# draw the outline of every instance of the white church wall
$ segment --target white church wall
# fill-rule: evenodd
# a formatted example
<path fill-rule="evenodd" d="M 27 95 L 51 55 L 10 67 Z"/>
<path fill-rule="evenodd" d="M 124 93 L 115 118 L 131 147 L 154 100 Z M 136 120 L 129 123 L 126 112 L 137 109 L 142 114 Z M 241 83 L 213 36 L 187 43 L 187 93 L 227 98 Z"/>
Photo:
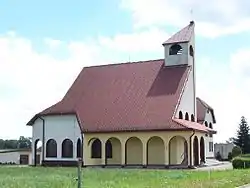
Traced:
<path fill-rule="evenodd" d="M 206 157 L 209 158 L 213 158 L 214 156 L 214 144 L 213 135 L 211 134 L 207 134 L 205 137 L 206 153 Z M 206 110 L 205 119 L 205 120 L 203 124 L 206 125 L 205 121 L 206 123 L 207 121 L 207 125 L 209 128 L 209 124 L 211 124 L 213 128 L 214 124 L 213 126 L 213 120 L 212 113 L 208 110 L 207 112 Z"/>
<path fill-rule="evenodd" d="M 196 101 L 194 101 L 194 92 L 193 77 L 192 70 L 189 74 L 189 76 L 186 85 L 185 84 L 184 89 L 180 102 L 176 111 L 175 117 L 178 118 L 179 118 L 179 111 L 181 111 L 183 115 L 183 119 L 185 119 L 185 114 L 187 111 L 189 118 L 190 121 L 192 113 L 194 116 L 195 112 L 195 107 Z"/>
<path fill-rule="evenodd" d="M 57 158 L 48 158 L 44 154 L 44 160 L 77 160 L 77 141 L 80 137 L 81 140 L 81 132 L 77 119 L 75 115 L 60 115 L 56 116 L 47 116 L 43 117 L 43 118 L 45 122 L 45 135 L 44 133 L 45 138 L 44 149 L 45 154 L 46 154 L 46 142 L 50 139 L 54 139 L 57 143 Z M 43 123 L 41 119 L 37 119 L 34 124 L 33 127 L 33 133 L 32 137 L 33 143 L 38 139 L 42 141 L 43 139 Z M 73 143 L 73 158 L 63 158 L 61 157 L 62 153 L 62 143 L 64 139 L 70 139 Z M 33 145 L 33 149 L 32 151 L 34 152 L 34 143 Z M 34 160 L 34 154 L 33 155 L 33 162 Z"/>

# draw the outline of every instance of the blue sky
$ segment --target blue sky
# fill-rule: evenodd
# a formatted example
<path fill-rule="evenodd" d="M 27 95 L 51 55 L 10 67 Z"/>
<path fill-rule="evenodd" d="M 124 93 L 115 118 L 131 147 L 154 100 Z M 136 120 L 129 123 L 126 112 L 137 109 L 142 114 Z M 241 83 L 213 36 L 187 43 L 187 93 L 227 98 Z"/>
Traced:
<path fill-rule="evenodd" d="M 118 33 L 129 33 L 133 32 L 133 18 L 130 11 L 122 8 L 119 0 L 113 0 L 107 1 L 101 0 L 93 1 L 57 1 L 59 0 L 51 1 L 36 2 L 28 0 L 20 1 L 11 0 L 9 1 L 4 1 L 0 8 L 0 20 L 1 24 L 0 29 L 0 34 L 12 30 L 16 31 L 20 35 L 28 38 L 32 41 L 35 48 L 44 50 L 44 46 L 42 46 L 41 41 L 43 38 L 47 36 L 51 38 L 65 41 L 94 39 L 99 36 L 111 37 Z M 212 53 L 212 54 L 221 58 L 226 58 L 229 53 L 232 53 L 233 49 L 231 45 L 241 46 L 243 45 L 247 45 L 247 40 L 244 39 L 250 35 L 247 33 L 241 33 L 241 35 L 223 36 L 214 40 L 210 40 L 206 38 L 197 36 L 197 48 L 200 55 L 206 56 Z M 167 24 L 159 27 L 173 33 L 180 28 L 176 27 L 172 27 Z M 230 45 L 225 45 L 226 43 Z"/>
<path fill-rule="evenodd" d="M 219 133 L 216 139 L 222 141 L 233 135 L 241 115 L 250 116 L 250 112 L 245 104 L 249 102 L 250 89 L 245 89 L 250 83 L 250 46 L 247 39 L 250 38 L 250 14 L 247 8 L 250 4 L 243 0 L 220 0 L 211 0 L 209 5 L 203 6 L 204 1 L 191 1 L 181 0 L 177 2 L 165 0 L 150 0 L 146 2 L 141 0 L 77 1 L 51 1 L 45 0 L 41 2 L 9 0 L 1 2 L 0 11 L 0 102 L 0 112 L 4 114 L 2 118 L 2 125 L 8 125 L 5 130 L 0 132 L 0 137 L 8 138 L 17 137 L 21 134 L 31 136 L 31 129 L 24 127 L 28 120 L 36 113 L 61 99 L 80 71 L 82 67 L 100 64 L 163 58 L 163 49 L 161 45 L 170 35 L 189 24 L 191 17 L 195 20 L 197 80 L 198 89 L 197 94 L 214 107 L 218 121 L 217 129 Z M 190 9 L 193 9 L 193 15 L 190 14 Z M 17 129 L 16 134 L 11 131 Z M 225 133 L 225 127 L 229 132 Z"/>
<path fill-rule="evenodd" d="M 34 46 L 39 49 L 42 48 L 41 40 L 47 36 L 51 38 L 65 41 L 94 39 L 99 36 L 111 37 L 118 33 L 129 33 L 133 31 L 133 19 L 131 14 L 128 10 L 121 8 L 119 0 L 112 0 L 108 1 L 102 0 L 98 0 L 94 2 L 90 1 L 66 1 L 62 2 L 57 0 L 53 1 L 34 2 L 29 0 L 21 1 L 9 0 L 11 1 L 4 1 L 0 8 L 0 23 L 1 21 L 0 32 L 3 33 L 12 30 L 16 31 L 20 35 L 28 38 L 32 40 Z M 213 54 L 221 58 L 226 58 L 228 53 L 232 53 L 233 48 L 230 46 L 233 45 L 240 46 L 247 45 L 247 40 L 245 40 L 249 35 L 246 31 L 246 33 L 241 33 L 241 35 L 223 36 L 214 40 L 210 40 L 206 38 L 197 36 L 197 46 L 199 54 L 206 55 Z M 170 27 L 166 24 L 165 26 L 160 26 L 160 28 L 170 32 L 174 32 L 180 28 L 176 27 Z M 203 48 L 198 48 L 200 44 Z M 225 46 L 225 43 L 230 44 Z M 219 47 L 214 48 L 215 45 Z"/>
<path fill-rule="evenodd" d="M 40 2 L 27 0 L 22 1 L 10 0 L 1 4 L 0 12 L 1 30 L 3 32 L 10 29 L 16 29 L 20 35 L 31 37 L 35 39 L 41 37 L 48 36 L 62 40 L 83 39 L 87 37 L 95 37 L 99 35 L 111 36 L 118 32 L 126 32 L 131 31 L 131 16 L 126 11 L 122 11 L 119 8 L 119 1 L 115 0 L 105 1 L 106 0 L 88 1 L 82 1 L 78 0 L 70 1 L 58 1 L 60 0 L 51 1 L 45 0 Z"/>

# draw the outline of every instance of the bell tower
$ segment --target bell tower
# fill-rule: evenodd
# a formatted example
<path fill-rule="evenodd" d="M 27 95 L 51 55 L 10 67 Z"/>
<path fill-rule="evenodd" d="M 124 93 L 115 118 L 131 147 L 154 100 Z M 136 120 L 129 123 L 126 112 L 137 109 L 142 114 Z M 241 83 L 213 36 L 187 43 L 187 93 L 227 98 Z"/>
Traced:
<path fill-rule="evenodd" d="M 165 55 L 165 66 L 181 65 L 182 64 L 193 65 L 194 61 L 195 47 L 194 32 L 194 28 L 195 24 L 192 20 L 189 25 L 182 29 L 171 37 L 166 41 L 163 43 Z"/>
<path fill-rule="evenodd" d="M 190 72 L 188 78 L 188 79 L 183 96 L 183 97 L 188 105 L 187 104 L 185 108 L 183 104 L 182 106 L 182 110 L 194 115 L 196 121 L 197 117 L 196 108 L 196 81 L 195 58 L 195 36 L 194 29 L 195 25 L 194 21 L 190 21 L 189 25 L 188 25 L 176 33 L 172 36 L 166 41 L 163 44 L 165 56 L 164 61 L 165 67 L 188 66 L 190 67 Z"/>

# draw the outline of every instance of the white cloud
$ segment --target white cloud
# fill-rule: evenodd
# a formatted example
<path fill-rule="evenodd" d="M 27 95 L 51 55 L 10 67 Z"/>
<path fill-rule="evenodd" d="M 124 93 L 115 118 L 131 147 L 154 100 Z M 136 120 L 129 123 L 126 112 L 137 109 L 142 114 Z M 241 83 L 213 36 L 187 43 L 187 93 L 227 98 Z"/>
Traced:
<path fill-rule="evenodd" d="M 244 49 L 239 49 L 234 53 L 231 56 L 231 68 L 233 71 L 235 73 L 240 76 L 246 76 L 250 77 L 250 48 L 242 48 Z"/>
<path fill-rule="evenodd" d="M 210 22 L 197 22 L 196 26 L 197 34 L 198 34 L 205 37 L 214 38 L 218 37 L 232 34 L 236 34 L 247 31 L 248 32 L 250 32 L 250 17 L 245 19 L 240 20 L 236 23 L 224 26 L 224 25 L 217 24 Z"/>
<path fill-rule="evenodd" d="M 190 20 L 194 19 L 196 23 L 197 27 L 197 34 L 203 36 L 212 38 L 224 35 L 240 33 L 246 31 L 250 32 L 250 13 L 247 8 L 250 6 L 250 2 L 243 0 L 212 0 L 208 2 L 204 0 L 196 1 L 198 0 L 182 0 L 178 1 L 162 0 L 150 0 L 146 1 L 140 0 L 121 0 L 121 8 L 131 11 L 134 19 L 134 24 L 135 28 L 147 27 L 156 26 L 164 26 L 168 25 L 172 26 L 183 27 L 183 25 L 187 25 Z M 191 9 L 193 13 L 191 15 Z"/>
<path fill-rule="evenodd" d="M 52 39 L 47 37 L 47 38 L 44 39 L 45 44 L 48 45 L 49 48 L 52 49 L 57 49 L 62 43 L 62 41 L 56 39 Z"/>
<path fill-rule="evenodd" d="M 229 58 L 229 63 L 220 63 L 210 58 L 206 58 L 201 61 L 197 61 L 202 64 L 197 70 L 197 94 L 207 102 L 214 108 L 217 121 L 216 125 L 214 126 L 218 133 L 215 137 L 216 141 L 225 141 L 230 137 L 235 135 L 238 125 L 241 116 L 245 116 L 249 119 L 250 115 L 250 111 L 249 107 L 250 101 L 249 95 L 250 97 L 250 68 L 249 64 L 250 60 L 250 49 L 244 49 L 234 52 Z"/>
<path fill-rule="evenodd" d="M 100 44 L 112 50 L 116 50 L 124 52 L 131 52 L 135 53 L 140 52 L 158 52 L 158 51 L 163 49 L 161 45 L 165 40 L 169 38 L 169 34 L 168 34 L 161 30 L 156 28 L 150 28 L 150 29 L 143 31 L 131 34 L 117 34 L 116 36 L 112 38 L 104 37 L 100 37 Z"/>
<path fill-rule="evenodd" d="M 36 113 L 61 99 L 77 75 L 81 70 L 81 68 L 87 65 L 92 65 L 93 62 L 99 62 L 95 55 L 96 53 L 94 48 L 90 48 L 91 45 L 86 44 L 79 45 L 73 42 L 68 45 L 69 58 L 62 60 L 57 59 L 48 53 L 39 53 L 33 48 L 31 40 L 20 37 L 15 34 L 10 35 L 9 34 L 0 36 L 0 91 L 0 102 L 1 124 L 4 129 L 0 132 L 0 136 L 11 137 L 20 135 L 30 135 L 30 129 L 24 127 L 25 125 L 30 118 Z M 14 96 L 13 92 L 16 92 Z"/>

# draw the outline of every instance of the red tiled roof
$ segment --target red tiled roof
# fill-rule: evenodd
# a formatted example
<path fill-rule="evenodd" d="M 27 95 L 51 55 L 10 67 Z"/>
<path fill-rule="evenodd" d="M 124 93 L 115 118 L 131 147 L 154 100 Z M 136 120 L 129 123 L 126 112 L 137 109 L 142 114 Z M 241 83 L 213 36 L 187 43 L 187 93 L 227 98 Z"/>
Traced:
<path fill-rule="evenodd" d="M 76 80 L 61 101 L 40 113 L 27 124 L 31 125 L 38 115 L 63 114 L 75 113 L 79 120 L 83 132 L 98 132 L 121 131 L 131 131 L 136 130 L 140 131 L 153 130 L 182 130 L 187 128 L 172 122 L 172 118 L 176 105 L 185 82 L 190 71 L 189 66 L 184 65 L 164 67 L 164 59 L 141 62 L 128 63 L 91 67 L 84 68 L 79 75 Z"/>
<path fill-rule="evenodd" d="M 210 111 L 212 115 L 213 121 L 213 123 L 216 123 L 216 121 L 213 108 L 206 103 L 206 102 L 201 99 L 197 97 L 196 99 L 197 109 L 197 121 L 199 122 L 203 122 L 205 119 L 205 115 L 207 110 L 211 110 Z"/>
<path fill-rule="evenodd" d="M 203 132 L 217 133 L 216 132 L 216 131 L 205 126 L 205 125 L 195 122 L 189 121 L 182 119 L 173 119 L 173 121 L 180 125 L 184 126 L 190 129 L 197 130 Z"/>
<path fill-rule="evenodd" d="M 189 25 L 182 29 L 171 37 L 166 41 L 163 44 L 163 45 L 168 44 L 179 43 L 191 41 L 190 40 L 193 34 L 194 30 L 194 25 L 195 27 L 194 21 L 191 21 Z"/>

